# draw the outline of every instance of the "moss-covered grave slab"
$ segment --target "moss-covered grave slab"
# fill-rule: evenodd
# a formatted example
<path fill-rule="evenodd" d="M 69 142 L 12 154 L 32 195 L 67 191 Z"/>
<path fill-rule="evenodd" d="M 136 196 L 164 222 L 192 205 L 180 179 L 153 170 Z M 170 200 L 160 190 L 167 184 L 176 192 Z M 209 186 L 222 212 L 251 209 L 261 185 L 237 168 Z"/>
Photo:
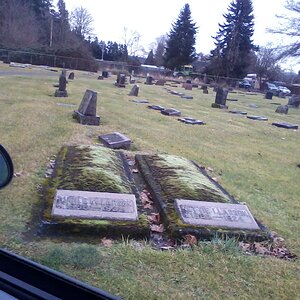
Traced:
<path fill-rule="evenodd" d="M 237 217 L 234 214 L 240 214 L 240 216 L 249 212 L 245 207 L 241 207 L 237 201 L 224 189 L 220 185 L 207 175 L 205 171 L 193 162 L 181 157 L 170 155 L 142 155 L 140 154 L 135 157 L 140 171 L 157 205 L 162 218 L 169 231 L 172 236 L 181 236 L 187 234 L 193 234 L 201 238 L 211 238 L 217 234 L 221 235 L 234 236 L 241 239 L 247 239 L 262 240 L 267 238 L 268 234 L 266 228 L 254 219 L 252 226 L 240 226 L 241 228 L 234 228 L 239 226 L 230 226 L 230 222 L 232 218 L 240 219 L 245 222 L 250 222 L 250 219 Z M 202 223 L 195 219 L 216 218 L 221 217 L 223 222 Z M 226 206 L 226 204 L 234 204 L 234 208 L 231 206 Z M 220 216 L 225 213 L 229 215 L 226 217 Z"/>
<path fill-rule="evenodd" d="M 57 156 L 54 169 L 51 177 L 47 179 L 44 185 L 42 197 L 44 205 L 42 212 L 42 233 L 50 232 L 55 234 L 68 233 L 90 234 L 94 233 L 100 236 L 131 236 L 135 237 L 139 236 L 144 237 L 149 235 L 149 225 L 132 178 L 127 161 L 123 153 L 119 151 L 115 151 L 104 147 L 92 146 L 63 146 Z M 132 203 L 134 195 L 136 199 L 137 221 L 130 218 L 120 219 L 120 217 L 113 218 L 113 215 L 106 212 L 115 210 L 116 215 L 122 211 L 118 210 L 123 203 Z M 82 213 L 85 209 L 90 210 L 91 213 Z M 56 211 L 53 206 L 54 200 L 57 208 Z M 125 214 L 129 211 L 123 209 Z"/>

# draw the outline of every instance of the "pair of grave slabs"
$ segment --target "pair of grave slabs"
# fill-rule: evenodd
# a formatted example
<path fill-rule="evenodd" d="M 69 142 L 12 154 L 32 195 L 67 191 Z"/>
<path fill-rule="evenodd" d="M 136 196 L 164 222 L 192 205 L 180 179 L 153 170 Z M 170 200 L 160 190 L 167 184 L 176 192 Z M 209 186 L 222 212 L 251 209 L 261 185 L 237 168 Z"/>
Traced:
<path fill-rule="evenodd" d="M 140 198 L 140 188 L 132 176 L 125 155 L 121 152 L 102 147 L 88 146 L 64 146 L 57 157 L 53 174 L 45 186 L 44 195 L 46 205 L 43 214 L 43 221 L 49 230 L 53 224 L 54 230 L 61 229 L 70 232 L 93 231 L 104 236 L 126 235 L 135 236 L 148 236 L 150 232 L 150 225 L 146 219 L 147 211 L 144 207 Z M 162 222 L 170 235 L 179 237 L 185 234 L 192 233 L 200 237 L 211 237 L 219 232 L 244 238 L 248 237 L 261 239 L 267 234 L 264 230 L 255 220 L 246 205 L 239 204 L 220 186 L 192 162 L 180 157 L 169 155 L 136 155 L 136 163 L 139 171 L 137 176 L 142 177 L 161 216 Z"/>

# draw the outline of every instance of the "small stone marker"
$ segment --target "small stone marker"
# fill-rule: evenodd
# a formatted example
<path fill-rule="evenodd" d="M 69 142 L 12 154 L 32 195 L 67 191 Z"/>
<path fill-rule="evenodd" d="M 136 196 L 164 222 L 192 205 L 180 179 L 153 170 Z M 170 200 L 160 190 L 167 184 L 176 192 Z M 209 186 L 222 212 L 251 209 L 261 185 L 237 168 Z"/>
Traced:
<path fill-rule="evenodd" d="M 212 104 L 213 109 L 214 108 L 218 108 L 227 109 L 226 103 L 228 92 L 228 90 L 218 86 L 217 91 L 215 98 L 215 103 Z"/>
<path fill-rule="evenodd" d="M 55 103 L 59 106 L 66 107 L 74 107 L 77 105 L 75 104 L 61 103 Z"/>
<path fill-rule="evenodd" d="M 215 202 L 208 202 L 191 200 L 179 199 L 175 199 L 175 206 L 181 218 L 184 223 L 193 225 L 198 226 L 210 226 L 224 228 L 231 228 L 253 230 L 260 230 L 260 228 L 253 217 L 251 213 L 246 205 L 236 204 L 219 203 Z"/>
<path fill-rule="evenodd" d="M 297 124 L 293 124 L 282 122 L 273 122 L 272 125 L 275 126 L 288 129 L 298 129 L 298 125 Z"/>
<path fill-rule="evenodd" d="M 159 105 L 149 105 L 148 108 L 150 109 L 162 111 L 166 109 L 165 108 Z"/>
<path fill-rule="evenodd" d="M 139 86 L 138 85 L 134 85 L 131 90 L 129 94 L 129 96 L 138 96 L 139 90 Z"/>
<path fill-rule="evenodd" d="M 206 123 L 200 120 L 194 119 L 195 118 L 186 117 L 184 118 L 179 118 L 178 120 L 186 124 L 195 125 L 205 125 Z"/>
<path fill-rule="evenodd" d="M 275 111 L 276 113 L 287 114 L 288 114 L 288 109 L 289 109 L 288 105 L 280 105 L 280 107 L 279 105 Z"/>
<path fill-rule="evenodd" d="M 266 121 L 268 120 L 268 118 L 261 116 L 249 115 L 251 116 L 248 116 L 246 117 L 253 120 Z"/>
<path fill-rule="evenodd" d="M 148 85 L 152 85 L 153 83 L 153 77 L 152 76 L 148 76 L 147 75 L 145 84 Z"/>
<path fill-rule="evenodd" d="M 75 76 L 74 72 L 71 72 L 68 77 L 69 80 L 74 80 Z"/>
<path fill-rule="evenodd" d="M 138 219 L 137 209 L 135 196 L 131 194 L 104 193 L 100 192 L 78 191 L 72 190 L 57 190 L 52 209 L 52 215 L 68 218 L 99 219 L 134 221 Z"/>
<path fill-rule="evenodd" d="M 155 85 L 164 86 L 166 81 L 163 79 L 158 79 L 155 84 Z"/>
<path fill-rule="evenodd" d="M 203 94 L 208 94 L 208 86 L 206 85 L 202 85 L 201 88 L 203 90 Z"/>
<path fill-rule="evenodd" d="M 265 99 L 272 100 L 273 94 L 272 92 L 268 91 L 267 91 L 265 95 Z"/>
<path fill-rule="evenodd" d="M 230 110 L 229 113 L 243 115 L 247 115 L 247 112 L 236 110 Z"/>
<path fill-rule="evenodd" d="M 99 125 L 100 123 L 100 117 L 96 115 L 97 101 L 97 92 L 92 91 L 90 90 L 86 90 L 86 91 L 80 105 L 78 110 L 73 112 L 73 118 L 78 120 L 79 123 L 85 125 Z"/>
<path fill-rule="evenodd" d="M 119 148 L 126 149 L 130 149 L 131 144 L 131 140 L 129 138 L 122 134 L 118 132 L 114 132 L 114 133 L 102 135 L 99 136 L 99 140 L 104 143 L 107 147 L 114 149 L 121 149 Z"/>
<path fill-rule="evenodd" d="M 149 103 L 149 101 L 144 99 L 134 99 L 136 100 L 132 100 L 132 102 L 139 103 L 140 104 L 144 104 Z"/>
<path fill-rule="evenodd" d="M 173 108 L 169 108 L 171 109 L 165 109 L 161 111 L 162 114 L 170 116 L 180 116 L 181 114 L 181 112 L 180 111 Z"/>
<path fill-rule="evenodd" d="M 66 72 L 64 69 L 59 77 L 59 83 L 58 90 L 55 91 L 55 97 L 68 97 L 68 94 L 66 88 L 67 81 L 66 78 Z"/>

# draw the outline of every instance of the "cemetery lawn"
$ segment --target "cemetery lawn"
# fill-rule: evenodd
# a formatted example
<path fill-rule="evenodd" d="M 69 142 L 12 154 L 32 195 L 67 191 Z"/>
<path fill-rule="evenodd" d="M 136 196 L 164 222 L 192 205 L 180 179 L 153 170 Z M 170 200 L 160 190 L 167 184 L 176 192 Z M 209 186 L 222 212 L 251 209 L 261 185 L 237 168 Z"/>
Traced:
<path fill-rule="evenodd" d="M 14 68 L 15 76 L 0 76 L 1 85 L 0 106 L 0 142 L 10 153 L 14 162 L 16 175 L 12 183 L 0 193 L 0 243 L 2 247 L 54 268 L 126 299 L 300 299 L 300 261 L 287 261 L 269 257 L 245 255 L 232 240 L 223 243 L 217 240 L 212 243 L 201 242 L 189 250 L 168 251 L 164 252 L 151 249 L 147 242 L 127 239 L 101 244 L 100 238 L 89 238 L 78 240 L 74 238 L 42 237 L 36 235 L 41 204 L 39 188 L 43 184 L 49 158 L 58 153 L 62 145 L 97 145 L 98 135 L 118 131 L 129 137 L 133 142 L 132 150 L 136 153 L 157 153 L 183 156 L 210 169 L 210 175 L 216 178 L 223 187 L 238 200 L 246 203 L 255 217 L 285 240 L 286 245 L 291 252 L 300 255 L 300 181 L 300 151 L 299 147 L 300 131 L 274 127 L 270 123 L 280 121 L 300 125 L 300 109 L 290 109 L 288 116 L 275 113 L 276 106 L 272 102 L 287 103 L 287 99 L 264 100 L 263 95 L 229 94 L 227 98 L 237 98 L 238 102 L 227 102 L 230 110 L 248 111 L 248 115 L 259 115 L 267 117 L 269 121 L 255 121 L 211 107 L 215 94 L 210 88 L 207 96 L 200 90 L 186 91 L 179 87 L 173 89 L 194 96 L 192 101 L 167 93 L 164 87 L 143 85 L 145 79 L 141 79 L 139 97 L 128 97 L 131 86 L 119 89 L 113 85 L 116 76 L 103 81 L 97 80 L 97 74 L 75 71 L 75 80 L 67 83 L 69 98 L 54 98 L 54 86 L 58 81 L 58 73 L 36 69 L 31 76 L 25 76 L 20 68 L 21 76 L 17 75 L 18 69 Z M 72 113 L 79 105 L 86 89 L 98 91 L 98 113 L 101 118 L 101 126 L 83 126 L 72 120 Z M 180 110 L 183 117 L 191 117 L 205 121 L 207 125 L 187 125 L 178 121 L 176 117 L 163 116 L 160 112 L 148 109 L 146 104 L 133 103 L 131 99 L 147 99 L 150 103 Z M 57 103 L 75 104 L 75 107 L 57 105 Z M 256 104 L 258 108 L 249 107 L 249 104 Z M 0 71 L 5 70 L 0 63 Z"/>

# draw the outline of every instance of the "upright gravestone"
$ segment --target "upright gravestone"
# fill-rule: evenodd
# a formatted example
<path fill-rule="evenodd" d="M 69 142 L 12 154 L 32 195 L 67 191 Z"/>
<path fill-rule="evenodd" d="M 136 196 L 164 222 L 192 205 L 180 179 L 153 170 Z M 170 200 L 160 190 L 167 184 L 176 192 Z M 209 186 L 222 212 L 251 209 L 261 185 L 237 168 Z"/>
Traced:
<path fill-rule="evenodd" d="M 115 83 L 116 86 L 119 87 L 124 87 L 125 89 L 126 83 L 125 85 L 126 79 L 126 75 L 122 73 L 119 73 L 117 77 L 117 81 Z"/>
<path fill-rule="evenodd" d="M 203 94 L 208 94 L 208 86 L 206 85 L 204 85 L 200 88 L 203 90 Z"/>
<path fill-rule="evenodd" d="M 138 85 L 134 85 L 131 90 L 129 94 L 129 96 L 138 96 L 139 90 L 139 86 Z"/>
<path fill-rule="evenodd" d="M 284 114 L 288 114 L 288 107 L 289 109 L 288 105 L 281 105 L 279 106 L 278 106 L 275 112 L 278 113 Z"/>
<path fill-rule="evenodd" d="M 74 72 L 71 72 L 68 77 L 69 80 L 74 80 L 75 75 Z"/>
<path fill-rule="evenodd" d="M 102 75 L 104 78 L 108 78 L 108 74 L 109 76 L 108 71 L 102 71 Z"/>
<path fill-rule="evenodd" d="M 289 98 L 288 103 L 288 104 L 290 107 L 297 108 L 300 106 L 300 96 L 293 95 Z"/>
<path fill-rule="evenodd" d="M 147 75 L 145 84 L 148 85 L 152 85 L 153 83 L 153 77 L 152 76 L 148 76 Z"/>
<path fill-rule="evenodd" d="M 212 104 L 212 107 L 217 108 L 223 108 L 227 109 L 229 107 L 225 105 L 227 104 L 226 103 L 228 92 L 228 90 L 221 87 L 218 87 L 215 99 L 215 103 Z"/>
<path fill-rule="evenodd" d="M 73 118 L 78 120 L 79 123 L 85 125 L 99 125 L 100 123 L 100 117 L 96 115 L 97 101 L 97 92 L 92 91 L 90 90 L 86 90 L 85 94 L 82 100 L 78 110 L 73 112 Z"/>
<path fill-rule="evenodd" d="M 273 94 L 272 92 L 268 91 L 267 91 L 265 95 L 265 99 L 272 100 Z"/>
<path fill-rule="evenodd" d="M 66 72 L 67 71 L 63 70 L 59 78 L 59 83 L 58 90 L 55 91 L 55 97 L 68 97 L 68 94 L 66 88 L 67 81 L 66 78 Z"/>

